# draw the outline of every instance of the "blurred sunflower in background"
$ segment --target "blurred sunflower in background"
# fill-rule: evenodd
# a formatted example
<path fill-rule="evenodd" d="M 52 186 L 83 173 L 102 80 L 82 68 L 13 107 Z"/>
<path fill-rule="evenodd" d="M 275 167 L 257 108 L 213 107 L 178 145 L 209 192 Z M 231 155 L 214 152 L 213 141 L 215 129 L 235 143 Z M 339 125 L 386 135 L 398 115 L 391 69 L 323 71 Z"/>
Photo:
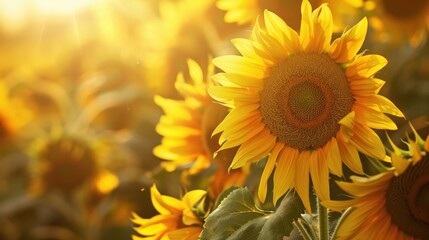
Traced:
<path fill-rule="evenodd" d="M 8 143 L 12 142 L 15 135 L 19 133 L 20 129 L 26 125 L 31 121 L 33 113 L 26 107 L 24 102 L 19 98 L 11 96 L 11 87 L 9 87 L 5 81 L 0 81 L 0 147 L 0 153 L 5 149 L 1 149 L 9 144 Z"/>
<path fill-rule="evenodd" d="M 159 214 L 149 219 L 142 218 L 135 214 L 134 213 L 132 221 L 138 226 L 134 228 L 138 234 L 145 236 L 143 237 L 133 235 L 133 240 L 143 239 L 154 239 L 177 240 L 182 239 L 195 240 L 199 239 L 200 232 L 202 231 L 203 219 L 205 212 L 204 207 L 204 203 L 206 195 L 206 191 L 200 190 L 193 190 L 186 193 L 180 200 L 166 195 L 161 195 L 155 185 L 150 188 L 152 203 Z"/>
<path fill-rule="evenodd" d="M 367 0 L 364 7 L 368 13 L 370 24 L 374 29 L 375 33 L 374 35 L 377 41 L 391 44 L 399 47 L 402 44 L 409 44 L 414 47 L 416 47 L 426 40 L 429 24 L 429 1 L 425 0 L 420 0 L 410 3 L 399 0 Z"/>
<path fill-rule="evenodd" d="M 234 44 L 242 56 L 224 56 L 213 59 L 215 65 L 225 72 L 217 74 L 213 78 L 222 86 L 214 86 L 209 89 L 209 93 L 214 99 L 233 109 L 220 125 L 215 129 L 214 133 L 223 132 L 219 143 L 222 149 L 240 146 L 229 168 L 239 168 L 248 163 L 256 162 L 269 155 L 259 186 L 259 198 L 264 202 L 267 191 L 267 181 L 274 169 L 274 203 L 290 189 L 294 187 L 303 201 L 307 211 L 311 213 L 309 197 L 309 174 L 319 199 L 329 199 L 329 172 L 342 177 L 342 163 L 356 173 L 363 173 L 358 151 L 380 160 L 385 159 L 385 151 L 381 140 L 371 128 L 380 129 L 396 129 L 396 124 L 385 115 L 386 113 L 400 117 L 404 117 L 392 102 L 378 93 L 384 82 L 372 76 L 388 63 L 382 56 L 357 54 L 365 38 L 367 29 L 367 20 L 363 19 L 331 44 L 332 26 L 332 16 L 329 8 L 324 4 L 312 12 L 310 2 L 302 1 L 302 21 L 299 35 L 274 13 L 268 11 L 264 11 L 264 26 L 257 23 L 252 33 L 251 39 L 234 39 Z"/>
<path fill-rule="evenodd" d="M 336 182 L 353 199 L 341 201 L 326 201 L 322 203 L 333 210 L 340 211 L 350 207 L 351 209 L 339 227 L 337 235 L 338 239 L 425 239 L 429 238 L 429 207 L 428 202 L 429 190 L 429 136 L 424 140 L 420 137 L 413 127 L 415 137 L 415 141 L 408 138 L 407 144 L 409 149 L 405 150 L 399 149 L 392 141 L 393 152 L 391 153 L 392 167 L 377 175 L 368 177 L 360 177 L 356 176 L 352 177 L 352 182 Z"/>
<path fill-rule="evenodd" d="M 210 20 L 211 14 L 210 12 L 214 5 L 214 0 L 205 0 L 196 2 L 188 0 L 174 1 L 164 0 L 162 1 L 157 1 L 155 11 L 158 15 L 148 21 L 141 27 L 140 34 L 145 44 L 145 50 L 146 56 L 141 60 L 144 68 L 147 69 L 144 76 L 148 79 L 159 79 L 163 81 L 151 81 L 151 87 L 159 94 L 170 96 L 175 96 L 174 89 L 174 82 L 178 73 L 186 71 L 187 67 L 185 64 L 187 59 L 191 58 L 204 65 L 208 65 L 207 56 L 214 54 L 214 47 L 212 41 L 219 41 L 216 30 Z"/>
<path fill-rule="evenodd" d="M 225 15 L 225 21 L 230 23 L 247 24 L 253 24 L 257 21 L 257 16 L 262 15 L 264 10 L 266 9 L 273 12 L 285 21 L 289 26 L 295 30 L 299 29 L 301 22 L 301 16 L 300 12 L 301 0 L 291 0 L 287 1 L 277 0 L 270 0 L 266 1 L 260 0 L 217 0 L 217 6 L 222 10 L 227 11 Z M 312 6 L 317 7 L 324 3 L 328 3 L 333 15 L 333 32 L 342 32 L 346 26 L 354 22 L 358 17 L 359 8 L 363 6 L 363 0 L 309 0 Z"/>
<path fill-rule="evenodd" d="M 89 185 L 93 184 L 98 187 L 100 192 L 108 193 L 114 189 L 118 184 L 117 176 L 112 179 L 101 179 L 102 171 L 100 164 L 100 157 L 93 143 L 87 142 L 84 137 L 71 136 L 66 133 L 53 133 L 53 136 L 43 140 L 39 138 L 33 147 L 36 155 L 32 167 L 34 179 L 31 182 L 30 191 L 34 194 L 40 194 L 46 191 L 59 191 L 68 194 L 72 193 L 77 190 Z M 96 181 L 100 181 L 98 184 Z"/>

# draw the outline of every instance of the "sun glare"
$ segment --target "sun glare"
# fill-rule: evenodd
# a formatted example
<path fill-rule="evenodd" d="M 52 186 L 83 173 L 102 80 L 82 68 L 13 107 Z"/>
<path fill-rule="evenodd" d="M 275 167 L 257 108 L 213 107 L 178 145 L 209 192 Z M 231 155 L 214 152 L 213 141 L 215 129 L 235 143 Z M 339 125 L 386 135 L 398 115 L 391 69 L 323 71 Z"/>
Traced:
<path fill-rule="evenodd" d="M 37 10 L 45 14 L 61 14 L 72 13 L 81 10 L 94 4 L 99 0 L 32 0 L 34 5 Z"/>

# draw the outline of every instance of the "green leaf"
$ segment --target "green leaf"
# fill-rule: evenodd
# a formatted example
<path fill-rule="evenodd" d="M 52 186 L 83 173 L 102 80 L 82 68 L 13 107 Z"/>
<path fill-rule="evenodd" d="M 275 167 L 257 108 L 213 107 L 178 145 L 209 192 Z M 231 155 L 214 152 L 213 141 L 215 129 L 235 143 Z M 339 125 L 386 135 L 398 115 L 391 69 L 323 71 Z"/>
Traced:
<path fill-rule="evenodd" d="M 241 188 L 237 186 L 232 185 L 234 186 L 229 187 L 229 188 L 224 190 L 217 198 L 213 209 L 215 210 L 219 205 L 229 194 L 235 190 Z"/>
<path fill-rule="evenodd" d="M 293 228 L 292 222 L 299 217 L 304 210 L 302 203 L 297 195 L 292 193 L 288 194 L 284 198 L 278 207 L 274 212 L 263 211 L 256 206 L 252 195 L 247 188 L 239 188 L 232 191 L 206 219 L 203 230 L 200 236 L 201 240 L 250 240 L 283 239 L 284 235 L 288 237 Z"/>

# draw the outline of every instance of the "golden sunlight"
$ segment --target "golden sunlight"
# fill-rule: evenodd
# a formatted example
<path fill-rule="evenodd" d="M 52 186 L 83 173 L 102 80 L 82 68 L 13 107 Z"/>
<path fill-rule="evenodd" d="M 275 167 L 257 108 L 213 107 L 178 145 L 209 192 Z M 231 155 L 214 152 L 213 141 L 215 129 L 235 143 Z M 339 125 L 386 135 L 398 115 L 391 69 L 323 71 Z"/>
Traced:
<path fill-rule="evenodd" d="M 47 14 L 59 14 L 72 13 L 90 6 L 99 1 L 97 0 L 28 0 L 33 3 L 35 8 L 42 13 Z"/>

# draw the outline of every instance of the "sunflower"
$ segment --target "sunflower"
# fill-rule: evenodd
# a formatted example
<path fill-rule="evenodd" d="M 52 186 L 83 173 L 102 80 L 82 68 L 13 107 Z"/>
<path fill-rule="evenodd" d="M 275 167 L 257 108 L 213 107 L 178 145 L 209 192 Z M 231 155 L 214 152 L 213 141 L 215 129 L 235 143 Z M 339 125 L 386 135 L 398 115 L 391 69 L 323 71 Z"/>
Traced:
<path fill-rule="evenodd" d="M 98 170 L 97 155 L 92 146 L 84 140 L 75 136 L 60 134 L 35 142 L 32 147 L 35 153 L 35 157 L 33 162 L 34 180 L 30 187 L 30 192 L 36 194 L 49 190 L 53 190 L 68 193 L 72 192 L 80 188 L 86 184 L 95 181 L 97 176 Z"/>
<path fill-rule="evenodd" d="M 210 95 L 216 100 L 233 109 L 212 134 L 223 132 L 219 140 L 220 150 L 240 146 L 229 168 L 239 168 L 248 163 L 255 162 L 268 155 L 269 157 L 262 175 L 258 193 L 260 200 L 264 201 L 267 190 L 267 180 L 274 170 L 274 202 L 290 189 L 294 187 L 302 199 L 307 210 L 310 211 L 309 194 L 309 174 L 319 199 L 329 199 L 329 172 L 342 177 L 342 162 L 354 172 L 363 174 L 358 151 L 378 159 L 385 159 L 385 151 L 382 143 L 378 136 L 371 128 L 382 129 L 396 129 L 396 125 L 384 113 L 403 117 L 403 115 L 390 100 L 377 94 L 384 82 L 372 76 L 387 64 L 386 59 L 378 55 L 356 55 L 366 36 L 367 22 L 365 18 L 330 44 L 332 31 L 332 18 L 329 8 L 324 4 L 312 12 L 310 3 L 305 0 L 302 4 L 302 21 L 300 36 L 273 12 L 264 11 L 264 26 L 257 22 L 250 39 L 236 39 L 232 41 L 243 56 L 223 56 L 213 59 L 214 64 L 225 72 L 212 77 L 222 86 L 214 86 L 209 89 Z"/>
<path fill-rule="evenodd" d="M 178 167 L 182 167 L 191 164 L 190 173 L 196 173 L 209 167 L 211 163 L 213 153 L 218 149 L 217 142 L 211 139 L 211 133 L 217 124 L 227 115 L 227 108 L 214 103 L 212 99 L 206 91 L 211 82 L 206 82 L 203 72 L 199 65 L 194 60 L 188 60 L 188 64 L 191 81 L 191 83 L 186 82 L 183 73 L 179 74 L 176 81 L 175 86 L 177 90 L 184 98 L 184 100 L 176 100 L 164 98 L 160 96 L 155 96 L 154 101 L 161 107 L 165 113 L 161 118 L 156 128 L 157 132 L 163 136 L 162 143 L 153 150 L 154 154 L 158 157 L 167 160 L 163 165 L 167 171 L 173 171 Z M 213 64 L 208 68 L 208 76 L 211 76 L 213 71 Z"/>
<path fill-rule="evenodd" d="M 418 0 L 410 2 L 399 0 L 368 0 L 365 4 L 365 8 L 370 16 L 369 20 L 372 26 L 376 31 L 376 40 L 384 42 L 386 41 L 390 41 L 396 44 L 407 42 L 414 46 L 416 46 L 423 42 L 426 38 L 429 25 L 429 0 Z"/>
<path fill-rule="evenodd" d="M 132 221 L 139 226 L 134 229 L 144 237 L 133 236 L 133 240 L 142 239 L 152 239 L 175 240 L 184 239 L 189 240 L 198 239 L 199 235 L 203 228 L 203 222 L 197 213 L 193 211 L 196 209 L 200 209 L 204 202 L 206 192 L 202 190 L 194 190 L 186 193 L 180 200 L 166 195 L 161 195 L 155 185 L 151 187 L 151 197 L 152 203 L 159 214 L 149 219 L 143 219 L 133 212 L 133 217 Z"/>
<path fill-rule="evenodd" d="M 177 74 L 187 68 L 185 63 L 188 58 L 192 58 L 200 63 L 204 62 L 207 63 L 207 55 L 212 54 L 213 48 L 213 43 L 218 36 L 210 19 L 211 9 L 216 7 L 214 5 L 214 0 L 202 0 L 198 1 L 190 0 L 186 0 L 168 1 L 153 1 L 157 4 L 155 12 L 159 12 L 159 17 L 152 17 L 143 24 L 141 34 L 144 44 L 143 49 L 146 57 L 142 59 L 142 64 L 148 69 L 145 73 L 146 79 L 162 79 L 162 81 L 148 81 L 149 86 L 159 92 L 166 94 L 170 94 L 174 92 L 173 83 L 176 79 Z"/>
<path fill-rule="evenodd" d="M 235 22 L 241 24 L 254 23 L 258 15 L 262 14 L 264 9 L 267 9 L 275 13 L 288 23 L 288 25 L 294 29 L 299 29 L 300 23 L 300 10 L 301 0 L 291 0 L 287 1 L 277 0 L 270 0 L 266 1 L 262 0 L 218 0 L 217 5 L 220 9 L 227 11 L 224 18 L 226 22 L 231 23 Z M 334 31 L 337 32 L 343 31 L 344 27 L 355 18 L 350 16 L 356 16 L 359 9 L 362 5 L 362 0 L 309 0 L 313 6 L 318 6 L 324 3 L 328 3 L 332 7 L 334 22 Z"/>
<path fill-rule="evenodd" d="M 387 171 L 371 177 L 362 177 L 352 176 L 352 183 L 344 182 L 336 182 L 340 187 L 349 194 L 353 196 L 353 199 L 342 201 L 324 201 L 321 203 L 333 210 L 340 211 L 352 206 L 351 212 L 340 226 L 337 235 L 338 239 L 429 239 L 429 203 L 428 199 L 429 195 L 429 136 L 424 140 L 413 130 L 416 137 L 416 141 L 408 140 L 409 151 L 403 151 L 392 143 L 394 151 L 391 155 L 393 167 Z"/>

